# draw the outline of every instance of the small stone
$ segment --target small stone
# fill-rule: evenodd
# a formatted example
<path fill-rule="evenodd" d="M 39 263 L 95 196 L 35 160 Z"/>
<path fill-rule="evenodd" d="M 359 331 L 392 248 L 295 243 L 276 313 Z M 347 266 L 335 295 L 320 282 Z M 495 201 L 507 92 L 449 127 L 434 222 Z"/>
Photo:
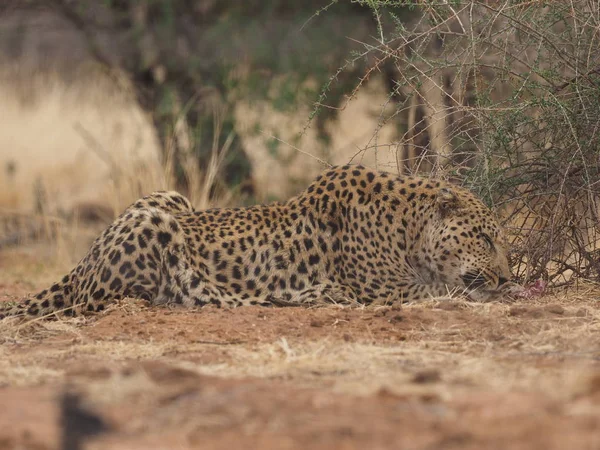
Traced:
<path fill-rule="evenodd" d="M 389 319 L 389 322 L 392 323 L 397 323 L 403 321 L 403 316 L 399 314 L 397 314 L 395 315 Z"/>
<path fill-rule="evenodd" d="M 392 309 L 389 307 L 380 307 L 374 314 L 375 317 L 383 317 Z"/>
<path fill-rule="evenodd" d="M 427 369 L 416 373 L 413 378 L 412 381 L 415 383 L 423 384 L 428 383 L 432 383 L 437 382 L 441 380 L 441 375 L 438 369 Z"/>
<path fill-rule="evenodd" d="M 517 316 L 522 315 L 528 311 L 528 308 L 521 306 L 512 306 L 509 310 L 508 314 L 510 315 L 508 316 Z"/>

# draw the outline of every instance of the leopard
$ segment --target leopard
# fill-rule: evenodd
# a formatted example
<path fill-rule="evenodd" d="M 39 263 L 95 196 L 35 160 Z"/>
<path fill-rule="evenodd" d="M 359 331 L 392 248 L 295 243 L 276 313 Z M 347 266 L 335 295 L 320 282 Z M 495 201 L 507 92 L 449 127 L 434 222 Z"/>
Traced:
<path fill-rule="evenodd" d="M 197 308 L 209 305 L 217 307 L 260 306 L 304 306 L 326 303 L 345 305 L 393 304 L 450 297 L 455 291 L 473 301 L 488 301 L 500 298 L 517 285 L 512 282 L 504 233 L 495 214 L 472 191 L 441 179 L 393 174 L 355 165 L 346 165 L 327 168 L 302 192 L 286 201 L 246 207 L 195 209 L 187 198 L 175 191 L 157 191 L 134 202 L 103 231 L 73 270 L 48 288 L 1 309 L 0 318 L 11 316 L 51 317 L 58 315 L 75 316 L 101 312 L 113 302 L 128 298 L 142 299 L 151 304 Z"/>

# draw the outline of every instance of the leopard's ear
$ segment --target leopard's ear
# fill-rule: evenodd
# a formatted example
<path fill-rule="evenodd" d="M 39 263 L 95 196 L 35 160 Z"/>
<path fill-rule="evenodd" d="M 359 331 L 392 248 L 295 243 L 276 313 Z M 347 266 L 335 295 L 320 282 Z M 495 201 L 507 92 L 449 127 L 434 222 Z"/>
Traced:
<path fill-rule="evenodd" d="M 445 216 L 458 209 L 459 205 L 458 197 L 454 191 L 450 188 L 441 188 L 437 194 L 436 203 L 437 208 L 441 215 Z"/>

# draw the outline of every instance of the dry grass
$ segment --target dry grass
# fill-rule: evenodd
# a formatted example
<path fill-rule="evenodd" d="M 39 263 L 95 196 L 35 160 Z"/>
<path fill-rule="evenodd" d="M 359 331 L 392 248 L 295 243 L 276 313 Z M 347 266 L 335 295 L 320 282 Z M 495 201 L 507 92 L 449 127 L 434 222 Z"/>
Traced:
<path fill-rule="evenodd" d="M 55 214 L 59 211 L 67 212 L 80 203 L 92 203 L 114 198 L 110 194 L 123 183 L 122 172 L 143 174 L 142 180 L 136 182 L 138 189 L 151 188 L 151 185 L 165 183 L 160 178 L 160 154 L 156 137 L 149 119 L 136 104 L 125 82 L 118 86 L 97 68 L 82 69 L 80 74 L 74 74 L 75 81 L 67 84 L 56 74 L 29 73 L 18 67 L 4 66 L 0 72 L 0 93 L 3 99 L 3 126 L 0 132 L 0 145 L 3 149 L 1 161 L 3 175 L 0 179 L 0 207 L 9 210 Z"/>
<path fill-rule="evenodd" d="M 543 417 L 550 428 L 559 427 L 564 417 L 583 427 L 600 414 L 596 400 L 600 392 L 600 288 L 590 283 L 539 298 L 511 303 L 474 303 L 458 298 L 448 301 L 434 300 L 403 306 L 296 308 L 271 309 L 256 307 L 221 310 L 214 308 L 190 311 L 153 308 L 133 300 L 119 301 L 101 315 L 71 319 L 21 321 L 17 319 L 0 320 L 0 390 L 33 417 L 21 425 L 29 430 L 36 422 L 35 409 L 56 404 L 35 396 L 35 392 L 59 394 L 70 389 L 83 395 L 85 406 L 102 413 L 117 431 L 103 448 L 149 448 L 143 439 L 165 439 L 164 431 L 178 436 L 175 444 L 164 444 L 166 448 L 196 448 L 180 436 L 193 436 L 201 431 L 216 439 L 219 429 L 246 436 L 240 427 L 262 430 L 271 433 L 274 427 L 320 436 L 319 427 L 342 420 L 357 434 L 362 429 L 351 414 L 386 414 L 384 404 L 404 412 L 418 422 L 442 424 L 458 420 L 466 430 L 483 430 L 495 441 L 490 423 L 498 423 L 498 433 L 538 427 L 535 417 Z M 0 253 L 0 287 L 15 296 L 56 276 L 57 266 L 42 264 L 22 246 L 12 250 L 8 260 L 19 262 L 6 271 L 7 255 Z M 415 425 L 415 439 L 438 436 Z M 512 432 L 512 439 L 526 444 L 531 436 Z M 51 439 L 36 429 L 33 433 L 41 443 Z M 349 402 L 342 412 L 335 412 L 340 402 Z M 583 433 L 580 437 L 588 442 L 592 435 Z M 472 448 L 482 448 L 476 439 Z M 414 444 L 417 449 L 432 447 Z M 384 418 L 378 424 L 388 427 Z M 286 404 L 289 412 L 279 411 Z"/>
<path fill-rule="evenodd" d="M 573 383 L 600 359 L 600 312 L 597 307 L 600 291 L 596 285 L 586 285 L 540 299 L 523 301 L 517 304 L 488 303 L 480 304 L 457 299 L 451 302 L 432 301 L 404 306 L 399 314 L 412 322 L 403 332 L 402 341 L 394 344 L 385 341 L 366 323 L 359 336 L 348 340 L 331 337 L 312 339 L 309 328 L 303 337 L 281 335 L 268 342 L 255 342 L 219 341 L 186 342 L 179 337 L 159 336 L 152 338 L 152 329 L 159 325 L 156 318 L 148 319 L 146 308 L 137 303 L 122 302 L 112 307 L 105 316 L 117 313 L 140 318 L 150 332 L 150 338 L 129 340 L 118 327 L 100 340 L 92 340 L 87 331 L 94 328 L 97 318 L 87 318 L 24 322 L 13 319 L 0 322 L 0 353 L 0 385 L 31 385 L 64 380 L 72 364 L 92 361 L 108 367 L 117 367 L 129 361 L 160 360 L 194 372 L 223 377 L 253 377 L 290 380 L 306 386 L 331 385 L 336 391 L 368 394 L 383 388 L 399 391 L 416 387 L 408 382 L 424 370 L 437 373 L 444 383 L 433 385 L 438 395 L 450 395 L 473 387 L 497 391 L 530 390 L 550 392 L 558 396 L 567 395 Z M 389 306 L 350 309 L 353 320 L 362 314 L 390 315 Z M 340 313 L 340 317 L 325 325 L 333 329 L 344 325 L 344 307 L 313 310 Z M 216 361 L 209 363 L 194 362 L 197 355 L 212 355 Z M 242 331 L 249 333 L 271 325 L 263 322 Z"/>
<path fill-rule="evenodd" d="M 219 184 L 219 175 L 223 161 L 231 145 L 233 135 L 224 142 L 213 141 L 208 167 L 199 167 L 196 157 L 192 131 L 186 126 L 183 111 L 174 127 L 173 139 L 161 158 L 149 120 L 134 103 L 130 89 L 124 80 L 122 86 L 114 86 L 114 77 L 109 78 L 95 70 L 84 71 L 76 77 L 79 81 L 67 86 L 54 74 L 23 74 L 16 68 L 4 68 L 0 73 L 0 94 L 5 98 L 3 122 L 6 126 L 0 132 L 0 147 L 7 149 L 0 161 L 6 168 L 8 176 L 0 178 L 0 249 L 6 257 L 16 245 L 31 250 L 40 241 L 39 247 L 49 261 L 64 272 L 80 259 L 98 233 L 130 204 L 140 197 L 156 190 L 178 190 L 187 195 L 195 206 L 200 209 L 218 204 L 223 205 L 232 203 L 233 193 Z M 219 137 L 224 113 L 222 105 L 213 103 L 215 135 Z M 177 166 L 184 169 L 185 189 L 176 174 Z M 39 136 L 45 136 L 43 148 L 39 144 Z"/>

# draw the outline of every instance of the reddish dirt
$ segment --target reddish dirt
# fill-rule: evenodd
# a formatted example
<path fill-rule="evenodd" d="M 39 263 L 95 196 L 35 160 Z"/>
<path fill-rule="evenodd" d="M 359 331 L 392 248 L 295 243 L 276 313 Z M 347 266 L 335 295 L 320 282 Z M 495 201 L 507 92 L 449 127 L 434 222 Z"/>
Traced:
<path fill-rule="evenodd" d="M 535 301 L 522 300 L 514 304 L 475 304 L 462 301 L 432 302 L 406 307 L 275 309 L 252 307 L 224 310 L 214 308 L 192 311 L 151 308 L 134 301 L 120 303 L 102 315 L 81 319 L 24 324 L 15 320 L 0 324 L 0 450 L 17 448 L 46 449 L 78 448 L 93 449 L 260 449 L 485 449 L 600 449 L 600 331 L 595 292 L 551 296 Z M 30 288 L 19 281 L 0 279 L 0 301 L 14 300 Z"/>

